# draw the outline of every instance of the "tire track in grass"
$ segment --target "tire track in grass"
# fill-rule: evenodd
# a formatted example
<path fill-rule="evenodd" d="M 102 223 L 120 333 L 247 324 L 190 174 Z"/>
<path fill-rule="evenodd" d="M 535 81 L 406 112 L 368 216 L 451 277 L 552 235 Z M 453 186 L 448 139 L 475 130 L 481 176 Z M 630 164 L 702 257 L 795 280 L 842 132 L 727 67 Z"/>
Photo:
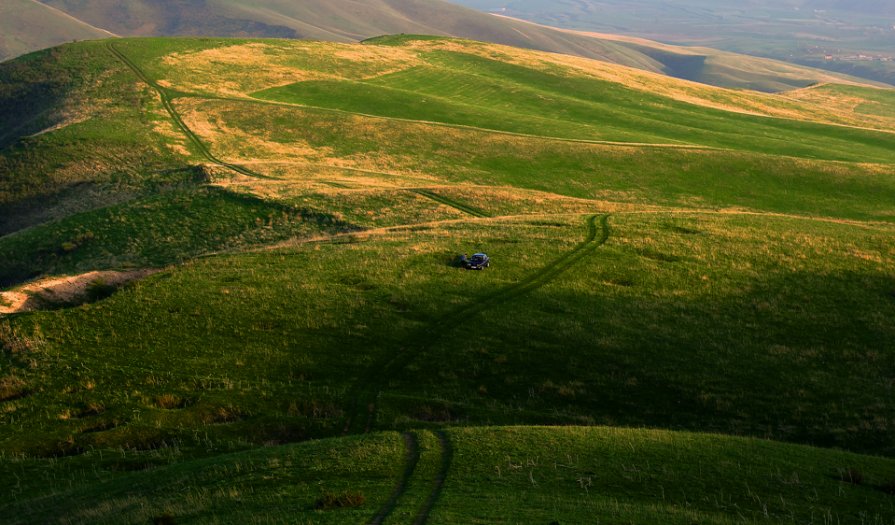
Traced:
<path fill-rule="evenodd" d="M 567 253 L 522 280 L 475 301 L 452 309 L 425 327 L 413 332 L 404 346 L 390 355 L 385 356 L 369 367 L 348 393 L 351 404 L 347 411 L 342 434 L 369 432 L 374 424 L 378 407 L 378 398 L 386 380 L 421 356 L 449 332 L 480 313 L 544 286 L 604 244 L 610 238 L 609 215 L 603 216 L 598 227 L 598 214 L 587 219 L 587 233 L 583 242 Z"/>
<path fill-rule="evenodd" d="M 438 500 L 440 497 L 453 460 L 453 449 L 448 436 L 445 431 L 438 431 L 437 433 L 441 457 L 441 463 L 439 471 L 434 481 L 432 489 L 427 499 L 421 507 L 413 521 L 413 525 L 424 525 L 427 521 Z"/>
<path fill-rule="evenodd" d="M 216 157 L 194 132 L 188 127 L 173 105 L 169 91 L 150 78 L 142 69 L 122 52 L 115 47 L 113 43 L 106 43 L 107 47 L 112 54 L 123 63 L 142 81 L 156 91 L 159 96 L 163 106 L 176 125 L 195 147 L 205 159 L 212 163 L 249 177 L 274 180 L 274 178 L 256 172 L 241 166 L 224 161 Z"/>
<path fill-rule="evenodd" d="M 378 511 L 374 517 L 368 523 L 368 525 L 381 525 L 395 509 L 400 498 L 406 491 L 420 459 L 419 440 L 415 434 L 408 432 L 403 434 L 405 446 L 405 468 L 403 473 L 392 493 L 389 498 Z"/>
<path fill-rule="evenodd" d="M 461 202 L 439 194 L 427 189 L 415 189 L 409 191 L 444 205 L 451 207 L 475 217 L 482 218 L 487 218 L 491 216 L 483 211 L 468 205 Z"/>

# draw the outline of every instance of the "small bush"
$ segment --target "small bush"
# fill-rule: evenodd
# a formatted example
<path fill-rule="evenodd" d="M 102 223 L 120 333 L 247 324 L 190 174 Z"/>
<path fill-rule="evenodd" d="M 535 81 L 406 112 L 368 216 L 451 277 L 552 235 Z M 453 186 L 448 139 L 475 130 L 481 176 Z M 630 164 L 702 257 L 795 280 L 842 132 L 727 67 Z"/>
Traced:
<path fill-rule="evenodd" d="M 164 394 L 156 397 L 154 400 L 155 405 L 159 408 L 169 410 L 184 408 L 187 404 L 187 401 L 173 394 Z"/>
<path fill-rule="evenodd" d="M 855 468 L 850 467 L 840 471 L 840 481 L 848 483 L 855 485 L 859 485 L 863 484 L 864 480 L 863 473 L 859 470 Z"/>
<path fill-rule="evenodd" d="M 361 492 L 346 491 L 341 493 L 326 493 L 316 500 L 314 508 L 318 510 L 328 510 L 344 508 L 354 508 L 362 506 L 365 502 L 365 497 Z"/>
<path fill-rule="evenodd" d="M 176 525 L 176 520 L 171 514 L 165 514 L 160 516 L 154 517 L 152 520 L 153 525 Z"/>

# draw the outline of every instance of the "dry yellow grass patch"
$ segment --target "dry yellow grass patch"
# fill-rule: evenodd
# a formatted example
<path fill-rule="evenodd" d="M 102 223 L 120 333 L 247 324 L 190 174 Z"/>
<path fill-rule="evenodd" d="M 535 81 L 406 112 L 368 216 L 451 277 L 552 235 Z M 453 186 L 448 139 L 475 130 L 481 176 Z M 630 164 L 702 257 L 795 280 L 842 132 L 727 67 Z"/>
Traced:
<path fill-rule="evenodd" d="M 177 101 L 177 106 L 185 124 L 196 134 L 204 140 L 219 157 L 238 162 L 256 162 L 274 160 L 319 160 L 331 155 L 331 148 L 312 148 L 307 142 L 298 140 L 287 143 L 270 140 L 271 133 L 265 131 L 260 134 L 252 134 L 238 128 L 228 126 L 222 113 L 227 110 L 216 107 L 211 103 L 197 99 L 182 99 Z"/>
<path fill-rule="evenodd" d="M 153 132 L 163 137 L 166 147 L 175 154 L 185 157 L 190 157 L 191 153 L 187 147 L 187 139 L 179 128 L 174 123 L 167 112 L 163 107 L 155 92 L 152 91 L 153 102 L 148 105 L 148 112 Z M 141 86 L 144 90 L 149 91 L 148 87 L 143 84 Z"/>
<path fill-rule="evenodd" d="M 634 204 L 638 199 L 628 194 L 617 200 L 600 198 L 590 199 L 577 198 L 553 193 L 508 187 L 456 185 L 458 186 L 442 186 L 425 188 L 435 192 L 488 212 L 495 216 L 508 215 L 580 214 L 603 212 L 618 212 L 648 209 L 660 209 L 657 207 Z"/>
<path fill-rule="evenodd" d="M 880 253 L 872 253 L 865 250 L 861 250 L 857 248 L 852 248 L 848 253 L 850 256 L 867 261 L 879 264 L 883 264 L 890 261 L 885 260 Z"/>
<path fill-rule="evenodd" d="M 347 193 L 370 193 L 399 190 L 403 188 L 424 186 L 433 183 L 434 178 L 416 178 L 398 173 L 382 173 L 354 168 L 330 166 L 326 164 L 297 161 L 240 161 L 240 164 L 249 166 L 254 170 L 277 179 L 275 180 L 262 180 L 246 177 L 223 177 L 214 179 L 214 185 L 236 191 L 245 192 L 262 198 L 278 200 L 288 199 L 293 200 L 306 194 L 329 195 L 343 195 Z"/>
<path fill-rule="evenodd" d="M 360 80 L 403 70 L 419 63 L 415 54 L 408 49 L 328 43 L 296 42 L 263 43 L 259 42 L 221 47 L 186 53 L 173 53 L 161 59 L 162 65 L 167 66 L 166 77 L 159 83 L 164 86 L 225 96 L 241 97 L 260 90 L 304 81 L 346 79 Z"/>
<path fill-rule="evenodd" d="M 350 77 L 357 80 L 390 73 L 402 70 L 414 65 L 418 65 L 422 63 L 417 54 L 407 49 L 388 46 L 371 46 L 351 44 L 335 44 L 335 51 L 323 51 L 340 60 L 363 64 L 370 70 L 366 75 Z"/>
<path fill-rule="evenodd" d="M 340 175 L 341 180 L 350 182 L 356 187 L 411 187 L 442 182 L 441 178 L 410 168 L 400 171 L 396 169 L 404 166 L 399 159 L 393 156 L 383 154 L 373 157 L 367 155 L 325 159 L 325 167 L 330 168 L 331 174 Z M 411 162 L 411 158 L 407 157 L 404 161 L 407 165 Z M 317 166 L 318 170 L 322 166 Z"/>
<path fill-rule="evenodd" d="M 859 122 L 866 127 L 880 129 L 895 130 L 895 118 L 859 112 L 858 108 L 865 105 L 874 105 L 879 103 L 862 97 L 841 93 L 837 93 L 824 88 L 831 84 L 823 84 L 789 92 L 785 96 L 789 98 L 820 107 L 826 107 L 845 118 Z"/>
<path fill-rule="evenodd" d="M 165 86 L 229 96 L 242 96 L 247 93 L 269 87 L 302 81 L 328 78 L 323 75 L 274 64 L 265 52 L 270 46 L 260 42 L 209 49 L 188 53 L 174 53 L 163 58 L 161 62 L 170 67 L 169 77 L 163 80 Z"/>

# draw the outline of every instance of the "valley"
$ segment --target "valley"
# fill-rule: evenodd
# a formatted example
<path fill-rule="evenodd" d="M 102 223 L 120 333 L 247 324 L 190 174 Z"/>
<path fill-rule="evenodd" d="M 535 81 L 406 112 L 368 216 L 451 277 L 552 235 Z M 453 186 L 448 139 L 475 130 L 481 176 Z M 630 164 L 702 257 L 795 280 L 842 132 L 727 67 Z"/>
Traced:
<path fill-rule="evenodd" d="M 1 64 L 0 282 L 8 293 L 48 278 L 104 272 L 142 272 L 129 283 L 95 282 L 81 297 L 0 318 L 0 479 L 10 489 L 0 508 L 11 523 L 548 523 L 613 522 L 630 523 L 890 523 L 895 520 L 892 399 L 895 296 L 895 140 L 891 90 L 846 81 L 772 93 L 709 86 L 606 62 L 453 38 L 398 35 L 352 44 L 269 39 L 133 38 L 70 44 Z M 492 257 L 492 268 L 476 273 L 456 267 L 457 255 L 481 251 Z"/>

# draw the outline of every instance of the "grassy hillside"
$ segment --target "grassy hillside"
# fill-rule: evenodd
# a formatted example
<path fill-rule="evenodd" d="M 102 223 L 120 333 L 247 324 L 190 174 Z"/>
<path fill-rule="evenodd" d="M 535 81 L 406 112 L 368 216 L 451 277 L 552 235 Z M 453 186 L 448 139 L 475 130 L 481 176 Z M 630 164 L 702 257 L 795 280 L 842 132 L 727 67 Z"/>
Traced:
<path fill-rule="evenodd" d="M 805 523 L 817 518 L 856 524 L 860 518 L 886 524 L 891 518 L 891 497 L 884 490 L 895 463 L 890 460 L 753 440 L 666 432 L 570 427 L 559 429 L 514 427 L 449 430 L 441 435 L 426 431 L 378 434 L 262 449 L 167 465 L 173 458 L 160 453 L 109 454 L 102 458 L 75 458 L 58 461 L 54 481 L 67 487 L 58 491 L 38 482 L 51 474 L 34 460 L 4 460 L 5 481 L 24 478 L 1 507 L 17 524 L 55 518 L 48 508 L 63 510 L 69 522 L 147 523 L 153 521 L 214 523 L 275 522 L 361 523 L 384 518 L 389 522 L 410 522 L 416 518 L 432 523 L 575 523 L 585 521 L 688 523 Z M 843 483 L 849 473 L 863 475 L 861 484 Z M 452 474 L 441 484 L 434 484 L 445 465 Z M 427 505 L 433 493 L 439 497 L 433 506 Z"/>
<path fill-rule="evenodd" d="M 790 96 L 817 104 L 832 103 L 843 106 L 866 121 L 870 121 L 880 118 L 894 118 L 895 114 L 892 109 L 895 104 L 895 90 L 883 90 L 853 86 L 833 85 L 823 85 L 810 89 L 795 91 Z"/>
<path fill-rule="evenodd" d="M 92 26 L 65 13 L 45 5 L 35 0 L 6 0 L 0 7 L 0 62 L 18 56 L 37 50 L 54 46 L 71 41 L 114 37 L 110 32 Z"/>
<path fill-rule="evenodd" d="M 340 81 L 306 81 L 255 93 L 258 98 L 321 108 L 337 109 L 355 113 L 453 124 L 526 134 L 595 141 L 704 146 L 835 160 L 883 162 L 890 158 L 895 136 L 870 132 L 837 130 L 796 121 L 776 120 L 714 111 L 632 90 L 614 83 L 557 75 L 501 61 L 436 49 L 422 56 L 429 67 L 418 66 L 405 72 L 397 72 L 361 83 Z"/>
<path fill-rule="evenodd" d="M 0 158 L 17 160 L 4 197 L 17 206 L 44 200 L 38 211 L 6 214 L 28 224 L 0 237 L 0 272 L 8 289 L 38 276 L 106 269 L 161 269 L 145 279 L 112 291 L 99 281 L 82 300 L 0 318 L 0 477 L 15 490 L 0 508 L 23 523 L 71 522 L 266 522 L 567 523 L 597 517 L 608 522 L 656 522 L 888 523 L 893 520 L 892 471 L 895 269 L 895 161 L 889 91 L 831 85 L 780 96 L 712 88 L 604 63 L 460 40 L 403 36 L 352 45 L 278 40 L 140 39 L 83 43 L 9 62 L 8 93 L 45 104 L 51 115 L 94 111 L 86 121 L 48 129 L 38 137 L 8 139 Z M 113 198 L 70 209 L 16 181 L 38 180 L 50 188 L 63 187 L 76 171 L 56 158 L 98 162 L 73 188 L 125 188 Z M 458 269 L 457 254 L 487 251 L 495 263 L 485 272 Z M 22 106 L 6 101 L 3 118 L 24 120 Z M 58 171 L 34 169 L 50 158 Z"/>
<path fill-rule="evenodd" d="M 207 36 L 303 38 L 342 42 L 357 41 L 386 34 L 428 34 L 458 37 L 597 59 L 711 84 L 773 92 L 803 87 L 821 82 L 843 82 L 847 77 L 801 66 L 705 49 L 676 48 L 646 41 L 635 43 L 608 36 L 565 31 L 512 19 L 500 18 L 439 0 L 378 0 L 359 3 L 351 0 L 337 0 L 301 2 L 270 0 L 249 2 L 234 0 L 210 0 L 205 2 L 90 0 L 41 0 L 46 4 L 99 27 L 127 36 Z"/>
<path fill-rule="evenodd" d="M 82 44 L 43 51 L 0 65 L 0 171 L 0 234 L 5 234 L 52 219 L 129 199 L 151 189 L 176 185 L 197 177 L 192 170 L 177 170 L 184 166 L 174 160 L 176 140 L 164 135 L 166 124 L 157 118 L 150 92 L 134 82 L 129 71 L 110 54 L 96 51 L 102 44 Z"/>

